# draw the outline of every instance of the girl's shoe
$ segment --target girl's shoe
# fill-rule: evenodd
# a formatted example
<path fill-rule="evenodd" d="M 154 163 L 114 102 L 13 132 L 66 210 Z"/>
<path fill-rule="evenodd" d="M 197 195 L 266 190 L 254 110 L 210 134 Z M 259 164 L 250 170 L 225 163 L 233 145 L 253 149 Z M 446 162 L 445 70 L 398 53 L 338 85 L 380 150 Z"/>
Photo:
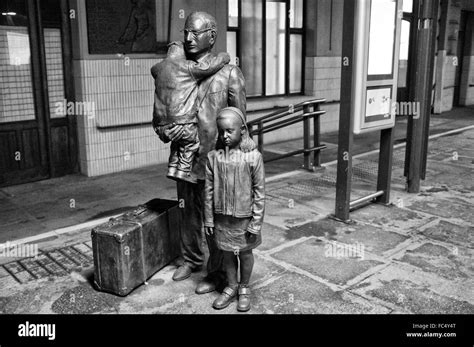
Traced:
<path fill-rule="evenodd" d="M 213 308 L 218 310 L 223 309 L 229 306 L 230 303 L 236 298 L 238 289 L 236 286 L 236 288 L 226 287 L 216 300 L 215 300 L 213 304 Z"/>
<path fill-rule="evenodd" d="M 250 310 L 250 293 L 251 295 L 250 288 L 247 286 L 239 286 L 238 295 L 239 295 L 238 300 L 237 310 L 240 312 L 246 312 Z"/>

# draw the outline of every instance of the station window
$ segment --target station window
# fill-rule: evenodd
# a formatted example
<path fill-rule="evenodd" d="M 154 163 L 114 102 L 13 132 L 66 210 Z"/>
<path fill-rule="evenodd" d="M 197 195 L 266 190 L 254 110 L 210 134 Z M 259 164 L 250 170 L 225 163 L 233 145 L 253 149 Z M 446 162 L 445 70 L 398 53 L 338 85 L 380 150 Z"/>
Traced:
<path fill-rule="evenodd" d="M 246 80 L 246 89 L 248 97 L 257 96 L 268 96 L 298 94 L 302 94 L 304 87 L 304 53 L 303 49 L 304 35 L 304 0 L 228 0 L 227 50 L 236 64 L 240 66 Z"/>

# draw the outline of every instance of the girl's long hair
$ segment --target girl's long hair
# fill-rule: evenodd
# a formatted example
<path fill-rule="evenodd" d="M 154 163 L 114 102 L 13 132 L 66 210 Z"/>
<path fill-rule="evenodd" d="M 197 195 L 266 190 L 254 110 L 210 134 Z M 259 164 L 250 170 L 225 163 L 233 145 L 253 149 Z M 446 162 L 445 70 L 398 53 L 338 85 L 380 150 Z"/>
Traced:
<path fill-rule="evenodd" d="M 245 128 L 245 132 L 242 136 L 241 141 L 239 147 L 241 151 L 245 153 L 250 152 L 257 148 L 257 146 L 253 140 L 251 139 L 244 115 L 241 110 L 235 107 L 226 107 L 221 110 L 217 116 L 216 120 L 223 118 L 222 114 L 226 111 L 231 111 L 241 123 Z M 225 143 L 224 145 L 218 136 L 216 145 L 216 149 L 225 149 Z"/>

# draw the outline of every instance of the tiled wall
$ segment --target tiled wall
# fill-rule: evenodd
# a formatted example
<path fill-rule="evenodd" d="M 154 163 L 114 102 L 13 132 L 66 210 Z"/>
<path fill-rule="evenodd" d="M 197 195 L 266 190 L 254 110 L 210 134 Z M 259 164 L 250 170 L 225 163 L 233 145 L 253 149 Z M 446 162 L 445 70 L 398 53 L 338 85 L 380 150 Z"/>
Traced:
<path fill-rule="evenodd" d="M 305 95 L 313 95 L 318 98 L 325 98 L 327 102 L 340 101 L 341 65 L 341 57 L 306 57 L 305 84 Z"/>
<path fill-rule="evenodd" d="M 89 176 L 95 176 L 160 163 L 168 161 L 169 146 L 162 143 L 154 132 L 151 125 L 153 101 L 154 84 L 149 69 L 158 61 L 153 59 L 110 59 L 108 60 L 80 60 L 74 62 L 77 101 L 83 101 L 92 102 L 95 107 L 95 115 L 78 115 L 78 139 L 80 151 L 80 162 L 81 172 Z"/>
<path fill-rule="evenodd" d="M 435 90 L 434 113 L 441 113 L 451 110 L 453 108 L 455 84 L 456 70 L 460 64 L 459 57 L 448 55 L 446 55 L 446 51 L 439 51 L 436 60 L 436 83 Z"/>
<path fill-rule="evenodd" d="M 326 110 L 326 114 L 321 117 L 321 133 L 336 131 L 338 129 L 339 119 L 340 86 L 341 80 L 341 57 L 306 57 L 305 89 L 305 95 L 313 95 L 317 98 L 325 98 L 328 105 L 321 108 Z"/>

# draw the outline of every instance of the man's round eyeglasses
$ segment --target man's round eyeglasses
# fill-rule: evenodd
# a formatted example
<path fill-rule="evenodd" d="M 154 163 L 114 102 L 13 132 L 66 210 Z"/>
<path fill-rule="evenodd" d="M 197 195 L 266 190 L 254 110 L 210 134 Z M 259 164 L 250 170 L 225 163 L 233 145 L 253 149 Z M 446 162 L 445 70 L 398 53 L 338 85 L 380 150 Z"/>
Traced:
<path fill-rule="evenodd" d="M 212 30 L 212 28 L 206 28 L 208 29 L 197 30 L 193 30 L 185 29 L 181 30 L 182 33 L 183 31 L 185 35 L 192 34 L 193 37 L 196 38 L 197 38 L 197 36 L 205 32 Z"/>

